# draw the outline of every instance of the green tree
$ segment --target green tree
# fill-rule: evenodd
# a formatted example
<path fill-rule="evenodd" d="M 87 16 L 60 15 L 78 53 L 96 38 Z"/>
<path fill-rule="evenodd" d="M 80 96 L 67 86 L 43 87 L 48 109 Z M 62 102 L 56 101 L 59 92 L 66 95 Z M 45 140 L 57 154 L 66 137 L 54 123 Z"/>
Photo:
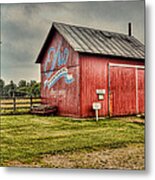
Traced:
<path fill-rule="evenodd" d="M 9 84 L 5 85 L 4 84 L 3 80 L 0 80 L 0 88 L 3 89 L 3 94 L 4 96 L 8 96 L 11 97 L 15 95 L 16 96 L 30 96 L 30 95 L 35 97 L 39 97 L 40 95 L 40 83 L 39 83 L 34 80 L 29 81 L 31 82 L 26 82 L 26 80 L 20 80 L 18 84 L 18 88 L 17 85 L 11 80 Z"/>
<path fill-rule="evenodd" d="M 15 83 L 11 80 L 10 83 L 4 86 L 3 91 L 4 96 L 11 96 L 12 97 L 13 96 L 15 92 L 17 87 Z"/>
<path fill-rule="evenodd" d="M 14 80 L 11 80 L 9 86 L 9 96 L 12 96 L 10 97 L 14 96 L 14 94 L 16 90 L 17 86 L 16 85 L 13 81 Z"/>
<path fill-rule="evenodd" d="M 37 83 L 35 80 L 31 80 L 30 82 L 30 86 L 32 86 Z"/>
<path fill-rule="evenodd" d="M 5 84 L 4 80 L 0 79 L 0 96 L 4 95 L 3 94 Z"/>
<path fill-rule="evenodd" d="M 35 97 L 39 97 L 40 95 L 40 83 L 36 83 L 38 82 L 34 83 L 31 87 L 30 94 Z"/>
<path fill-rule="evenodd" d="M 27 83 L 26 80 L 20 80 L 18 84 L 18 86 L 19 88 L 24 87 L 26 87 Z"/>

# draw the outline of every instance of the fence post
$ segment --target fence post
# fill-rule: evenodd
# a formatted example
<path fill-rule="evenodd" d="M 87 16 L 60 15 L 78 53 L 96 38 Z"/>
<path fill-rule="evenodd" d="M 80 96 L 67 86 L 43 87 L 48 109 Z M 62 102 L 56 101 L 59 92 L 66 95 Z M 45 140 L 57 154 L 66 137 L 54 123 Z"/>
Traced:
<path fill-rule="evenodd" d="M 30 111 L 32 109 L 33 103 L 33 99 L 31 94 L 30 99 Z"/>
<path fill-rule="evenodd" d="M 16 98 L 17 97 L 13 96 L 13 110 L 15 113 L 16 109 Z"/>

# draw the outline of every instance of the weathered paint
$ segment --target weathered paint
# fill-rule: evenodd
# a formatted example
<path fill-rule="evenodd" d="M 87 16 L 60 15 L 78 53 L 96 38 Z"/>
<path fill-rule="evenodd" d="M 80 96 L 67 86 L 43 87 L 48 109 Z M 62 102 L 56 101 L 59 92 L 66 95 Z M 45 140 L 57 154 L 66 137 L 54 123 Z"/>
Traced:
<path fill-rule="evenodd" d="M 110 104 L 113 106 L 111 112 L 109 113 L 113 116 L 125 115 L 125 114 L 129 115 L 136 114 L 136 80 L 135 76 L 136 70 L 135 68 L 119 67 L 111 67 L 110 70 L 110 96 L 112 96 L 110 100 Z"/>
<path fill-rule="evenodd" d="M 95 116 L 95 112 L 92 108 L 93 102 L 101 102 L 101 110 L 99 110 L 99 116 L 106 116 L 110 115 L 114 116 L 135 114 L 144 112 L 144 69 L 137 68 L 133 67 L 110 67 L 109 64 L 113 63 L 123 65 L 121 64 L 134 65 L 144 65 L 144 63 L 133 59 L 126 60 L 128 59 L 100 56 L 89 54 L 75 52 L 70 46 L 67 42 L 59 33 L 55 31 L 51 40 L 46 50 L 41 66 L 41 92 L 42 102 L 53 106 L 53 105 L 58 107 L 58 114 L 66 116 L 83 117 Z M 105 94 L 103 100 L 99 100 L 98 96 L 96 92 L 97 89 L 105 89 Z"/>
<path fill-rule="evenodd" d="M 81 104 L 81 116 L 83 117 L 92 116 L 96 115 L 92 108 L 92 102 L 100 102 L 102 107 L 98 114 L 101 116 L 106 116 L 110 115 L 114 116 L 125 115 L 137 114 L 136 107 L 136 71 L 134 67 L 136 65 L 144 65 L 144 63 L 133 60 L 120 59 L 116 58 L 110 58 L 99 56 L 82 54 L 80 57 L 80 67 L 81 69 L 80 78 Z M 141 90 L 138 91 L 138 97 L 144 93 L 144 69 L 141 69 L 141 78 L 138 72 L 138 86 Z M 143 96 L 140 98 L 138 98 L 138 113 L 142 113 L 144 109 L 144 98 Z M 105 89 L 106 93 L 104 96 L 104 100 L 99 100 L 96 93 L 96 89 Z M 113 67 L 109 68 L 110 63 L 122 64 L 133 65 L 133 67 Z M 110 87 L 108 86 L 110 81 Z M 139 68 L 138 71 L 139 73 Z M 110 90 L 110 95 L 109 93 Z"/>
<path fill-rule="evenodd" d="M 144 95 L 145 90 L 144 79 L 144 70 L 142 69 L 138 69 L 138 113 L 144 113 L 145 111 L 145 106 L 144 105 L 145 103 L 144 98 L 145 100 Z"/>
<path fill-rule="evenodd" d="M 68 25 L 61 23 L 54 23 L 41 50 L 37 59 L 36 63 L 41 63 L 41 92 L 42 102 L 51 105 L 57 106 L 59 115 L 82 117 L 95 116 L 95 113 L 91 106 L 95 102 L 101 102 L 101 110 L 99 110 L 99 116 L 106 116 L 110 115 L 114 116 L 135 114 L 144 112 L 144 69 L 136 65 L 144 65 L 144 45 L 137 40 L 132 36 L 130 37 L 126 35 L 87 28 Z M 101 92 L 105 92 L 105 94 L 99 96 L 96 91 L 97 89 Z"/>
<path fill-rule="evenodd" d="M 80 112 L 79 97 L 79 57 L 78 53 L 73 51 L 73 50 L 68 44 L 62 36 L 56 32 L 47 49 L 41 65 L 41 92 L 42 102 L 50 105 L 54 105 L 58 107 L 59 114 L 62 115 L 74 116 L 78 116 L 79 112 Z"/>
<path fill-rule="evenodd" d="M 92 108 L 93 101 L 94 102 L 100 102 L 101 104 L 101 110 L 99 110 L 99 116 L 105 116 L 107 113 L 107 106 L 108 108 L 107 99 L 107 88 L 108 90 L 107 81 L 107 72 L 108 74 L 107 67 L 107 62 L 102 59 L 104 58 L 97 58 L 94 56 L 89 56 L 81 55 L 80 58 L 80 66 L 81 70 L 80 79 L 80 83 L 81 101 L 81 116 L 84 117 L 91 116 L 95 116 L 95 112 Z M 105 89 L 106 91 L 106 93 L 104 97 L 104 100 L 98 100 L 98 96 L 96 93 L 96 89 Z"/>

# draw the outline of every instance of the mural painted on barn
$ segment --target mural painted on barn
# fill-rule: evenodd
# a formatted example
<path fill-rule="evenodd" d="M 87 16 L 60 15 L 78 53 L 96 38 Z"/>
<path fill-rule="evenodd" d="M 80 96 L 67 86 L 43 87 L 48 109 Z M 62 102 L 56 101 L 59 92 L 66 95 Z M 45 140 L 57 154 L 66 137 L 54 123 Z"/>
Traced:
<path fill-rule="evenodd" d="M 79 91 L 79 61 L 79 57 L 78 53 L 73 50 L 61 35 L 56 32 L 51 41 L 49 44 L 45 54 L 43 58 L 43 62 L 41 66 L 41 82 L 42 84 L 41 89 L 42 101 L 47 104 L 59 106 L 59 110 L 65 114 L 68 114 L 70 108 L 74 108 L 75 113 L 75 114 L 79 112 L 79 108 L 75 108 L 77 105 L 76 101 L 79 101 L 78 97 Z M 65 108 L 66 104 L 70 104 L 69 107 Z"/>
<path fill-rule="evenodd" d="M 44 82 L 44 88 L 48 87 L 49 90 L 59 79 L 64 77 L 64 79 L 65 83 L 69 84 L 73 82 L 74 80 L 72 74 L 68 74 L 68 70 L 65 66 L 68 60 L 69 55 L 69 51 L 68 48 L 64 48 L 63 51 L 61 51 L 62 47 L 62 42 L 60 41 L 57 48 L 53 47 L 50 47 L 47 54 L 47 59 L 45 60 L 44 71 L 45 72 L 46 80 Z M 61 68 L 54 73 L 54 71 L 56 64 Z M 47 72 L 47 67 L 49 63 L 50 68 Z"/>

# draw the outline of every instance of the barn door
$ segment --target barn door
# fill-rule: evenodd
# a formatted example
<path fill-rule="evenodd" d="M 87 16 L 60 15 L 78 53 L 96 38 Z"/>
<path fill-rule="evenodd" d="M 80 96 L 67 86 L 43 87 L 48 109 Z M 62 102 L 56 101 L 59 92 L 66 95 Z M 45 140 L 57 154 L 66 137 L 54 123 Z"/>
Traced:
<path fill-rule="evenodd" d="M 115 116 L 128 115 L 137 114 L 143 111 L 144 104 L 143 100 L 144 100 L 143 94 L 144 96 L 144 80 L 143 75 L 144 77 L 144 71 L 143 67 L 139 66 L 115 64 L 109 64 L 109 115 L 111 116 Z"/>

